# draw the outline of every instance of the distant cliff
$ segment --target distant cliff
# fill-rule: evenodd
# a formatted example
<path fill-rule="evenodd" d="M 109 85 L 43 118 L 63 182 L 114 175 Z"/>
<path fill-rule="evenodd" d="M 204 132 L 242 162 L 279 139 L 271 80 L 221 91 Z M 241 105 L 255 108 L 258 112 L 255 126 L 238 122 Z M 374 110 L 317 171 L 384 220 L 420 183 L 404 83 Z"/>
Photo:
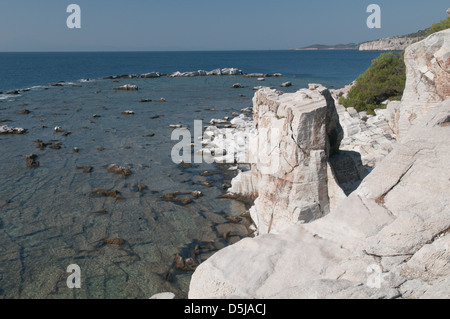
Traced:
<path fill-rule="evenodd" d="M 410 45 L 415 42 L 421 40 L 421 37 L 391 37 L 389 38 L 385 38 L 373 41 L 362 43 L 359 47 L 359 51 L 399 51 L 406 49 Z"/>

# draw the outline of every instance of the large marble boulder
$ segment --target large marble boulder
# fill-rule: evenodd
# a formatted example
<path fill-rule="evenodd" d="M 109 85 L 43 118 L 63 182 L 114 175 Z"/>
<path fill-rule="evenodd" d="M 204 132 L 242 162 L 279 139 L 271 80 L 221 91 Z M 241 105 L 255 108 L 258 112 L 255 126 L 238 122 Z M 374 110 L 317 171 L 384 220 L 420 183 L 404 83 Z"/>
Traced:
<path fill-rule="evenodd" d="M 343 135 L 334 103 L 329 91 L 321 85 L 315 85 L 310 88 L 287 94 L 273 89 L 264 88 L 256 92 L 253 101 L 253 116 L 257 132 L 249 144 L 249 160 L 252 165 L 251 171 L 233 180 L 230 193 L 250 194 L 256 197 L 255 203 L 250 212 L 260 234 L 281 232 L 295 223 L 306 222 L 322 217 L 329 212 L 328 177 L 328 158 L 338 150 Z"/>
<path fill-rule="evenodd" d="M 450 159 L 450 99 L 447 99 L 414 124 L 407 134 L 349 197 L 343 201 L 338 209 L 324 217 L 309 224 L 297 224 L 278 234 L 267 234 L 241 241 L 218 252 L 198 267 L 192 277 L 189 294 L 190 298 L 232 297 L 253 298 L 448 298 L 450 294 L 449 240 L 450 236 L 450 190 L 449 185 Z"/>

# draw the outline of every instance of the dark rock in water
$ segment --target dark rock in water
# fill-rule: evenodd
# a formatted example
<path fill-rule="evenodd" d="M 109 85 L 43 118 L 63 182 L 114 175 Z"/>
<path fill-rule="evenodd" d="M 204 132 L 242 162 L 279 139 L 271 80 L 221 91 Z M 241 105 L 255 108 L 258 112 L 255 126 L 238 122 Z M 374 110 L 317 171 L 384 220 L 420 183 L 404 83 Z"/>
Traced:
<path fill-rule="evenodd" d="M 92 172 L 93 168 L 92 166 L 78 166 L 77 169 L 82 170 L 86 173 L 88 173 Z"/>
<path fill-rule="evenodd" d="M 185 169 L 192 168 L 192 164 L 188 163 L 185 163 L 183 160 L 181 163 L 180 161 L 180 166 Z"/>
<path fill-rule="evenodd" d="M 183 271 L 194 271 L 198 266 L 199 265 L 195 258 L 184 258 L 177 254 L 174 261 L 175 269 Z"/>
<path fill-rule="evenodd" d="M 222 189 L 225 190 L 230 189 L 228 188 L 232 187 L 232 185 L 228 183 L 224 183 L 222 186 Z"/>
<path fill-rule="evenodd" d="M 148 186 L 146 185 L 141 184 L 137 186 L 138 192 L 142 192 L 144 190 L 148 188 Z"/>
<path fill-rule="evenodd" d="M 61 149 L 62 145 L 62 143 L 60 142 L 53 142 L 55 143 L 50 143 L 52 144 L 48 147 L 50 148 L 55 149 L 59 150 L 57 149 Z"/>
<path fill-rule="evenodd" d="M 124 177 L 126 177 L 132 175 L 132 173 L 130 169 L 116 165 L 117 164 L 112 164 L 107 167 L 108 172 L 116 174 L 121 175 Z"/>
<path fill-rule="evenodd" d="M 107 214 L 107 211 L 105 210 L 98 210 L 100 211 L 95 211 L 90 213 L 90 214 L 103 215 Z"/>
<path fill-rule="evenodd" d="M 181 192 L 175 192 L 171 193 L 165 193 L 163 194 L 163 198 L 167 201 L 172 201 L 174 200 L 176 196 L 181 194 Z"/>
<path fill-rule="evenodd" d="M 97 114 L 93 114 L 92 117 L 95 118 L 100 118 L 101 116 Z"/>
<path fill-rule="evenodd" d="M 211 176 L 220 174 L 222 173 L 218 171 L 214 172 L 205 171 L 201 173 L 200 172 L 200 176 L 207 177 L 207 176 Z"/>
<path fill-rule="evenodd" d="M 41 140 L 37 139 L 36 141 L 35 139 L 36 147 L 41 150 L 42 150 L 46 148 L 47 146 L 52 145 L 52 142 L 44 142 Z"/>
<path fill-rule="evenodd" d="M 150 99 L 141 99 L 140 101 L 141 103 L 145 103 L 152 102 L 152 100 Z"/>
<path fill-rule="evenodd" d="M 174 281 L 173 270 L 172 268 L 171 270 L 166 272 L 162 275 L 163 279 L 169 282 L 173 282 Z"/>
<path fill-rule="evenodd" d="M 99 196 L 107 197 L 111 197 L 119 200 L 123 199 L 123 197 L 119 191 L 115 190 L 108 190 L 97 188 L 93 190 L 92 193 Z"/>
<path fill-rule="evenodd" d="M 204 196 L 202 192 L 198 191 L 194 191 L 190 194 L 195 198 L 199 198 Z"/>
<path fill-rule="evenodd" d="M 97 147 L 97 150 L 99 151 L 103 151 L 106 149 L 103 147 Z"/>
<path fill-rule="evenodd" d="M 32 112 L 26 109 L 24 109 L 18 112 L 21 114 L 22 114 L 26 115 Z"/>
<path fill-rule="evenodd" d="M 181 257 L 178 253 L 175 257 L 174 264 L 175 264 L 175 268 L 179 270 L 184 270 L 185 268 L 185 263 L 183 257 Z"/>
<path fill-rule="evenodd" d="M 158 115 L 154 115 L 156 116 L 152 116 L 151 119 L 157 119 L 161 117 Z"/>
<path fill-rule="evenodd" d="M 10 202 L 10 200 L 1 200 L 0 203 L 0 207 L 2 207 L 7 206 Z"/>
<path fill-rule="evenodd" d="M 202 181 L 201 184 L 202 186 L 210 188 L 211 186 L 212 188 L 212 182 L 210 182 Z"/>
<path fill-rule="evenodd" d="M 192 202 L 191 198 L 190 198 L 186 196 L 187 197 L 177 198 L 176 198 L 173 200 L 181 204 L 182 205 L 187 205 L 192 203 Z"/>
<path fill-rule="evenodd" d="M 225 216 L 225 219 L 229 221 L 230 222 L 237 224 L 241 222 L 242 220 L 242 218 L 238 216 Z"/>
<path fill-rule="evenodd" d="M 20 93 L 19 90 L 12 90 L 7 92 L 6 93 L 6 94 L 11 95 L 18 95 Z"/>
<path fill-rule="evenodd" d="M 59 83 L 55 83 L 51 84 L 51 86 L 56 87 L 61 87 L 64 85 L 61 83 L 65 83 L 63 82 L 57 82 Z"/>
<path fill-rule="evenodd" d="M 147 137 L 151 137 L 155 136 L 155 133 L 150 133 L 145 136 Z"/>
<path fill-rule="evenodd" d="M 26 163 L 29 168 L 34 168 L 39 167 L 39 162 L 36 161 L 38 155 L 34 154 L 31 154 L 26 156 Z"/>
<path fill-rule="evenodd" d="M 117 246 L 121 246 L 125 244 L 125 240 L 118 238 L 107 238 L 102 241 L 107 245 Z"/>

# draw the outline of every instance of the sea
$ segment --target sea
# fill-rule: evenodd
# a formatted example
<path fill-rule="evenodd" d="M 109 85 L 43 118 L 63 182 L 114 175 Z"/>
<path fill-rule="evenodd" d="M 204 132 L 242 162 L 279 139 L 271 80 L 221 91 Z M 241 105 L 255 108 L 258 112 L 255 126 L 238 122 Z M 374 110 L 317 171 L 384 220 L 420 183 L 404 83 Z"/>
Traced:
<path fill-rule="evenodd" d="M 271 86 L 286 92 L 294 92 L 313 83 L 319 83 L 329 88 L 340 88 L 352 82 L 369 67 L 380 52 L 362 52 L 351 50 L 291 51 L 122 52 L 0 53 L 0 125 L 25 128 L 26 134 L 0 135 L 0 298 L 97 299 L 147 299 L 159 292 L 172 292 L 179 298 L 187 298 L 191 276 L 195 267 L 219 250 L 252 235 L 247 212 L 249 204 L 222 197 L 236 172 L 231 165 L 201 163 L 189 165 L 172 162 L 171 152 L 177 141 L 172 139 L 171 125 L 181 125 L 191 131 L 195 120 L 203 120 L 205 127 L 211 119 L 222 119 L 251 106 L 255 85 Z M 264 82 L 242 76 L 208 76 L 173 78 L 104 78 L 109 76 L 155 72 L 168 74 L 178 71 L 212 70 L 217 68 L 239 68 L 245 73 L 283 74 L 283 77 L 267 77 Z M 113 164 L 129 169 L 132 175 L 111 173 L 107 167 Z M 38 167 L 27 167 L 26 156 L 34 153 Z M 115 88 L 127 84 L 139 86 L 137 91 L 122 91 Z M 117 193 L 114 197 L 102 196 L 98 189 Z M 290 81 L 292 86 L 281 89 L 280 84 Z M 241 83 L 244 88 L 232 89 L 234 83 Z M 6 94 L 12 90 L 19 90 L 18 94 Z M 122 114 L 129 109 L 134 114 Z M 201 192 L 201 198 L 191 192 Z"/>

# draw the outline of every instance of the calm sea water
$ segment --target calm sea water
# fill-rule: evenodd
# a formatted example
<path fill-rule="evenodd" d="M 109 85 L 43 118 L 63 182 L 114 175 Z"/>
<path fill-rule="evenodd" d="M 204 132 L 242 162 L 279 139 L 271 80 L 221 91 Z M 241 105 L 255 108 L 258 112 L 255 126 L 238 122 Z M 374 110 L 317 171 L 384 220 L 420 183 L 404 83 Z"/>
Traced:
<path fill-rule="evenodd" d="M 338 87 L 348 84 L 367 68 L 378 53 L 350 51 L 266 51 L 256 52 L 78 53 L 0 53 L 0 91 L 33 87 L 30 91 L 13 96 L 4 96 L 0 101 L 0 123 L 28 129 L 25 135 L 0 135 L 0 298 L 147 298 L 156 293 L 169 291 L 186 298 L 192 271 L 176 269 L 175 258 L 176 254 L 202 262 L 214 252 L 247 236 L 245 219 L 237 225 L 226 217 L 244 214 L 247 208 L 240 202 L 218 198 L 225 192 L 221 186 L 233 176 L 223 166 L 204 164 L 185 169 L 172 161 L 170 155 L 175 142 L 171 140 L 170 124 L 182 124 L 190 129 L 196 119 L 222 118 L 251 105 L 254 85 L 278 86 L 285 81 L 291 81 L 294 86 L 282 90 L 293 92 L 312 82 Z M 255 79 L 238 76 L 179 78 L 100 80 L 104 76 L 155 71 L 169 73 L 176 71 L 209 70 L 220 67 L 238 67 L 245 72 L 284 73 L 283 78 L 268 78 L 262 83 Z M 193 191 L 201 191 L 205 195 L 186 206 L 165 200 L 162 194 L 176 191 L 188 194 Z M 73 263 L 81 267 L 82 289 L 68 289 L 66 268 Z M 96 188 L 121 191 L 123 200 L 95 196 L 92 192 Z M 106 166 L 116 164 L 130 168 L 133 174 L 126 178 L 108 172 Z M 24 156 L 33 153 L 38 155 L 39 168 L 27 168 Z M 36 140 L 62 143 L 61 148 L 37 148 Z M 140 91 L 124 92 L 113 89 L 123 84 L 137 84 Z M 121 239 L 122 245 L 108 245 L 104 239 Z M 56 125 L 72 133 L 66 136 L 53 130 Z M 56 87 L 46 85 L 58 81 L 66 81 L 65 85 Z M 235 82 L 245 84 L 243 89 L 230 89 Z M 79 166 L 92 166 L 90 174 L 80 170 Z M 133 110 L 136 115 L 122 115 L 124 110 Z M 146 185 L 148 189 L 138 192 L 138 185 Z M 83 78 L 99 79 L 86 82 L 77 80 Z M 141 103 L 141 99 L 152 99 L 150 103 Z M 230 231 L 236 236 L 222 236 Z M 158 102 L 162 96 L 167 102 Z"/>
<path fill-rule="evenodd" d="M 61 81 L 72 81 L 84 78 L 97 78 L 109 75 L 155 72 L 170 73 L 178 71 L 212 70 L 216 68 L 235 67 L 240 69 L 247 73 L 281 73 L 285 75 L 294 76 L 307 82 L 319 82 L 329 87 L 341 87 L 353 81 L 360 74 L 370 66 L 370 61 L 378 56 L 379 52 L 361 52 L 352 50 L 320 51 L 233 51 L 211 52 L 114 52 L 104 53 L 100 52 L 90 53 L 0 53 L 0 91 L 31 87 Z"/>

